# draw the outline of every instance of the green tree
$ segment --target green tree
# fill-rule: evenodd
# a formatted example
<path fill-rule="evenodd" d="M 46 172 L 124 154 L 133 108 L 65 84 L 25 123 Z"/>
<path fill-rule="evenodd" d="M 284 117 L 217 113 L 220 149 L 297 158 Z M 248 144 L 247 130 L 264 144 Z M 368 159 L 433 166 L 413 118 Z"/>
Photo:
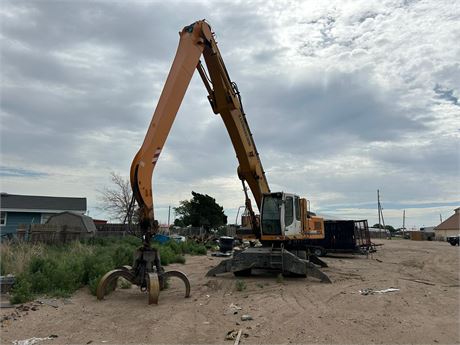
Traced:
<path fill-rule="evenodd" d="M 180 215 L 174 222 L 175 225 L 182 226 L 186 226 L 191 225 L 195 227 L 203 227 L 207 230 L 227 224 L 227 217 L 224 213 L 223 207 L 216 203 L 215 199 L 208 195 L 197 193 L 192 190 L 192 199 L 188 200 L 184 200 L 180 202 L 180 206 L 175 208 L 175 212 Z"/>
<path fill-rule="evenodd" d="M 391 232 L 389 233 L 393 233 L 392 234 L 396 232 L 396 229 L 392 226 L 390 225 L 386 225 L 385 228 L 387 230 Z"/>

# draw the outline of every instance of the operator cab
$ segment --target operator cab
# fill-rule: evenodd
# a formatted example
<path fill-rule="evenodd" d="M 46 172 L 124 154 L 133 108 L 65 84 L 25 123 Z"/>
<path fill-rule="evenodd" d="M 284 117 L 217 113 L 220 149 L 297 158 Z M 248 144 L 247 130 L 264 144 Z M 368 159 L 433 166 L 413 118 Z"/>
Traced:
<path fill-rule="evenodd" d="M 262 237 L 267 236 L 273 236 L 277 237 L 282 236 L 290 236 L 301 235 L 302 229 L 300 199 L 298 195 L 281 192 L 276 193 L 264 194 L 263 197 L 261 209 L 261 233 Z"/>

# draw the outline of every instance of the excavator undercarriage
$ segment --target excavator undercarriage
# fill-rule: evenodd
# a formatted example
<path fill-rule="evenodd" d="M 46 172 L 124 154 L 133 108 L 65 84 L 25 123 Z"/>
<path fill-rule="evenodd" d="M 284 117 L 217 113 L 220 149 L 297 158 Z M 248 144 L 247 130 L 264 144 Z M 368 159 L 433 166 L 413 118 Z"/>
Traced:
<path fill-rule="evenodd" d="M 231 272 L 237 275 L 250 275 L 253 270 L 262 270 L 279 272 L 285 275 L 304 277 L 314 277 L 325 283 L 331 283 L 330 279 L 312 262 L 314 262 L 322 267 L 327 267 L 327 264 L 313 255 L 308 255 L 306 251 L 302 251 L 294 253 L 282 247 L 256 247 L 248 248 L 242 251 L 235 251 L 233 258 L 221 261 L 218 265 L 207 272 L 206 276 L 213 276 L 227 272 Z"/>

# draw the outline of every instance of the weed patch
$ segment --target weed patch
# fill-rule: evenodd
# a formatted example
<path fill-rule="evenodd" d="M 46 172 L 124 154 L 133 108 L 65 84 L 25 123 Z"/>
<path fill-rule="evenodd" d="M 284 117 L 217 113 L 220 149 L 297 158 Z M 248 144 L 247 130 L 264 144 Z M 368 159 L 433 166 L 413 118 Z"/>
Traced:
<path fill-rule="evenodd" d="M 1 275 L 11 273 L 16 276 L 16 282 L 12 290 L 11 303 L 24 303 L 39 295 L 46 295 L 58 297 L 69 296 L 82 286 L 88 286 L 92 294 L 95 294 L 100 280 L 105 273 L 122 265 L 132 265 L 134 251 L 142 244 L 140 239 L 133 237 L 123 238 L 93 238 L 60 246 L 39 244 L 38 245 L 25 243 L 15 244 L 1 244 Z M 178 243 L 174 241 L 170 241 L 163 245 L 155 243 L 153 246 L 159 250 L 162 265 L 167 265 L 173 263 L 186 263 L 184 254 L 201 255 L 206 254 L 206 248 L 191 241 Z M 129 282 L 119 283 L 124 287 L 128 287 Z"/>
<path fill-rule="evenodd" d="M 237 280 L 235 283 L 236 289 L 238 291 L 242 291 L 246 289 L 246 287 L 247 287 L 245 282 L 241 280 Z"/>
<path fill-rule="evenodd" d="M 279 273 L 276 278 L 276 282 L 282 284 L 284 282 L 284 278 L 282 274 L 280 273 Z"/>

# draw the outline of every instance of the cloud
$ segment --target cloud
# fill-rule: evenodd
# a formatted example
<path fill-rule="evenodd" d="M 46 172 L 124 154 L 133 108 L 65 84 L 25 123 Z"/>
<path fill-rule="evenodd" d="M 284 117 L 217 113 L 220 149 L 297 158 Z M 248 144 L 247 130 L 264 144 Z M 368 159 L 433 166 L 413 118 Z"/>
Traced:
<path fill-rule="evenodd" d="M 331 72 L 312 76 L 305 80 L 291 82 L 280 78 L 270 81 L 265 79 L 256 83 L 266 87 L 251 91 L 252 97 L 249 104 L 254 113 L 255 130 L 259 138 L 273 149 L 295 152 L 306 152 L 310 155 L 319 155 L 332 150 L 340 150 L 359 142 L 391 141 L 400 139 L 404 134 L 427 130 L 425 122 L 413 120 L 407 110 L 397 105 L 399 95 L 390 92 L 386 93 L 379 89 L 378 86 L 369 82 L 369 76 L 363 73 L 352 73 Z M 262 126 L 263 130 L 257 131 Z"/>
<path fill-rule="evenodd" d="M 455 105 L 459 105 L 458 101 L 458 97 L 454 96 L 454 90 L 452 89 L 446 89 L 442 88 L 439 84 L 436 84 L 433 90 L 438 95 L 436 96 L 440 99 L 443 99 L 454 104 Z"/>
<path fill-rule="evenodd" d="M 450 1 L 427 1 L 357 2 L 347 3 L 339 1 L 315 2 L 292 1 L 287 5 L 275 1 L 235 2 L 107 2 L 3 1 L 1 9 L 1 129 L 2 189 L 11 193 L 87 196 L 92 211 L 97 205 L 97 189 L 108 183 L 110 170 L 127 176 L 132 159 L 142 142 L 177 47 L 179 29 L 198 19 L 207 18 L 211 24 L 232 80 L 238 83 L 249 122 L 272 190 L 285 190 L 307 196 L 317 210 L 340 216 L 344 214 L 376 218 L 366 206 L 374 201 L 377 187 L 397 214 L 399 208 L 416 203 L 427 207 L 451 207 L 458 199 L 459 154 L 458 105 L 460 72 L 458 39 L 460 32 L 458 8 Z M 231 220 L 244 200 L 240 182 L 236 175 L 237 161 L 223 122 L 213 114 L 206 98 L 206 92 L 198 76 L 194 76 L 167 141 L 154 176 L 155 201 L 159 218 L 165 221 L 167 206 L 189 197 L 191 189 L 211 195 L 227 209 Z M 437 217 L 435 210 L 426 213 L 418 212 L 414 223 L 426 224 Z"/>
<path fill-rule="evenodd" d="M 0 167 L 0 176 L 5 177 L 23 177 L 27 178 L 32 177 L 39 177 L 46 176 L 46 173 L 26 169 L 12 168 L 1 166 Z"/>

